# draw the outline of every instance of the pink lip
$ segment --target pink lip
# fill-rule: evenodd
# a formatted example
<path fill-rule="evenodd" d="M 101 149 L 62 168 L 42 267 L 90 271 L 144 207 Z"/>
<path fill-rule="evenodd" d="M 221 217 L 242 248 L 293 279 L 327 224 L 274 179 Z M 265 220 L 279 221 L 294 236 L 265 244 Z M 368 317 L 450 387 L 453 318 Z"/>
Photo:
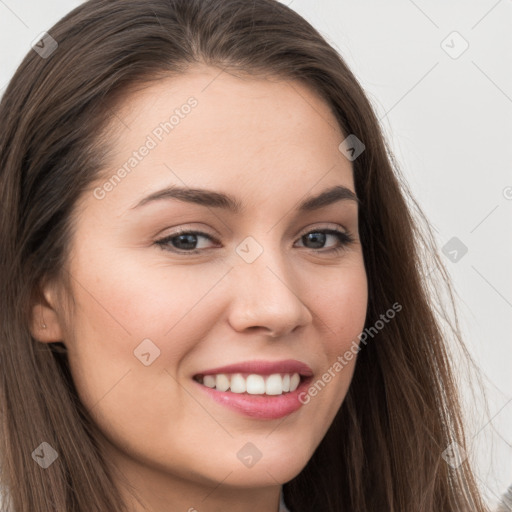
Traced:
<path fill-rule="evenodd" d="M 300 394 L 306 390 L 309 385 L 311 378 L 308 378 L 301 382 L 295 391 L 273 396 L 265 395 L 252 395 L 245 393 L 240 394 L 229 392 L 223 392 L 205 386 L 194 380 L 193 383 L 198 386 L 211 398 L 217 402 L 235 411 L 254 418 L 263 419 L 277 419 L 288 415 L 298 410 L 303 404 L 299 399 Z"/>
<path fill-rule="evenodd" d="M 197 373 L 197 375 L 207 375 L 225 373 L 223 374 L 244 373 L 248 374 L 253 373 L 263 375 L 269 375 L 277 373 L 298 373 L 302 376 L 307 377 L 313 376 L 313 370 L 306 364 L 296 360 L 288 359 L 290 360 L 276 361 L 249 361 L 206 370 Z"/>
<path fill-rule="evenodd" d="M 303 404 L 298 397 L 308 388 L 313 372 L 309 366 L 296 360 L 286 360 L 277 362 L 255 361 L 247 362 L 225 366 L 203 371 L 196 375 L 203 375 L 223 373 L 227 374 L 240 373 L 245 374 L 256 373 L 262 375 L 269 375 L 275 373 L 298 373 L 302 376 L 300 384 L 295 391 L 285 393 L 281 395 L 253 395 L 246 393 L 223 392 L 206 386 L 193 379 L 194 384 L 198 386 L 211 398 L 217 402 L 239 413 L 258 419 L 278 419 L 297 411 Z"/>

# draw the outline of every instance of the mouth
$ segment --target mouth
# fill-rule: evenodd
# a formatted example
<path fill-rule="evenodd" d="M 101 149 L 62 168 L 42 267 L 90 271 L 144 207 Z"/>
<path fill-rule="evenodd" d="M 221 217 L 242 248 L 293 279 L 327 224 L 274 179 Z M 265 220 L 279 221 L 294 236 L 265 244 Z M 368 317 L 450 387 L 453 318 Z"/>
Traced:
<path fill-rule="evenodd" d="M 283 417 L 296 411 L 304 405 L 300 398 L 307 388 L 313 377 L 313 372 L 309 366 L 294 360 L 289 360 L 278 362 L 265 362 L 255 361 L 226 366 L 204 371 L 194 375 L 193 379 L 204 393 L 216 402 L 228 408 L 244 415 L 259 419 L 275 419 Z"/>
<path fill-rule="evenodd" d="M 238 394 L 275 396 L 294 392 L 302 382 L 309 378 L 296 373 L 275 373 L 268 375 L 264 375 L 253 373 L 237 373 L 229 374 L 223 373 L 202 375 L 201 373 L 193 377 L 195 381 L 209 388 L 223 392 L 229 392 Z"/>

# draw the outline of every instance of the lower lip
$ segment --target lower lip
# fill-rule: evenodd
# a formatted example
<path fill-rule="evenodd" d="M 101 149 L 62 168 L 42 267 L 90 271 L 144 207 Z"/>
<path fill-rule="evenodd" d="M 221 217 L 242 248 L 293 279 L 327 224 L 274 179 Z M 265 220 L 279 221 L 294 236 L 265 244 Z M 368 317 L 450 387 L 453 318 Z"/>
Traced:
<path fill-rule="evenodd" d="M 311 378 L 309 377 L 301 381 L 301 382 L 295 391 L 286 393 L 279 395 L 254 395 L 243 393 L 222 392 L 205 386 L 194 380 L 193 382 L 196 384 L 215 401 L 231 409 L 250 417 L 261 419 L 278 419 L 286 416 L 298 410 L 304 404 L 298 399 L 301 392 L 305 391 Z"/>

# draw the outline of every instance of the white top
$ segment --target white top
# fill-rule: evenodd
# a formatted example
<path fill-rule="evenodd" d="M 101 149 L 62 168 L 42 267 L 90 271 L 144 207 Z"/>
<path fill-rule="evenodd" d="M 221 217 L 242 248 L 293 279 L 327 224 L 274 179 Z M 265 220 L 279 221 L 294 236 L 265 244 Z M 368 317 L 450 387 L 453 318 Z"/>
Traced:
<path fill-rule="evenodd" d="M 290 512 L 288 508 L 287 508 L 285 504 L 284 499 L 282 488 L 281 487 L 280 500 L 279 512 Z"/>

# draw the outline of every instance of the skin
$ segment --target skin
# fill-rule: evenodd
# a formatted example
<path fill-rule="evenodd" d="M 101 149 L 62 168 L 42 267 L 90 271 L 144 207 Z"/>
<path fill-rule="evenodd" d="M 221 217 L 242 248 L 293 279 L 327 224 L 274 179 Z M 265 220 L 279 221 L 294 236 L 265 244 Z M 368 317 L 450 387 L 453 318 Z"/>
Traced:
<path fill-rule="evenodd" d="M 355 357 L 306 405 L 281 420 L 253 419 L 213 402 L 191 379 L 199 371 L 241 361 L 296 359 L 310 365 L 317 379 L 349 348 L 363 328 L 367 305 L 367 282 L 358 230 L 358 206 L 354 200 L 342 200 L 312 212 L 297 213 L 296 203 L 338 184 L 354 190 L 352 165 L 337 148 L 344 137 L 328 105 L 300 82 L 237 76 L 199 65 L 180 77 L 166 78 L 128 96 L 116 112 L 112 126 L 114 152 L 102 178 L 93 186 L 100 186 L 143 144 L 149 134 L 192 95 L 199 103 L 104 199 L 96 199 L 91 190 L 84 193 L 75 211 L 76 227 L 70 249 L 69 263 L 75 307 L 69 323 L 57 298 L 58 283 L 48 283 L 43 290 L 45 301 L 33 308 L 33 335 L 41 342 L 63 341 L 68 348 L 71 371 L 80 397 L 103 435 L 106 456 L 137 491 L 139 502 L 118 482 L 133 511 L 151 510 L 157 512 L 172 510 L 277 512 L 281 485 L 295 477 L 304 467 L 328 429 L 345 396 L 353 374 Z M 234 195 L 246 210 L 236 215 L 221 208 L 207 207 L 174 199 L 155 201 L 132 210 L 132 206 L 149 194 L 173 184 L 214 190 Z M 197 237 L 198 254 L 179 254 L 164 250 L 154 243 L 180 228 L 205 231 L 217 241 Z M 160 349 L 160 356 L 147 367 L 134 355 L 134 349 L 147 337 Z M 302 235 L 328 228 L 350 233 L 355 240 L 344 247 L 337 237 L 329 234 L 318 246 Z M 249 235 L 264 249 L 255 262 L 247 263 L 234 250 Z M 236 454 L 247 442 L 253 443 L 263 456 L 251 469 L 243 466 Z M 174 250 L 191 251 L 177 239 Z"/>

